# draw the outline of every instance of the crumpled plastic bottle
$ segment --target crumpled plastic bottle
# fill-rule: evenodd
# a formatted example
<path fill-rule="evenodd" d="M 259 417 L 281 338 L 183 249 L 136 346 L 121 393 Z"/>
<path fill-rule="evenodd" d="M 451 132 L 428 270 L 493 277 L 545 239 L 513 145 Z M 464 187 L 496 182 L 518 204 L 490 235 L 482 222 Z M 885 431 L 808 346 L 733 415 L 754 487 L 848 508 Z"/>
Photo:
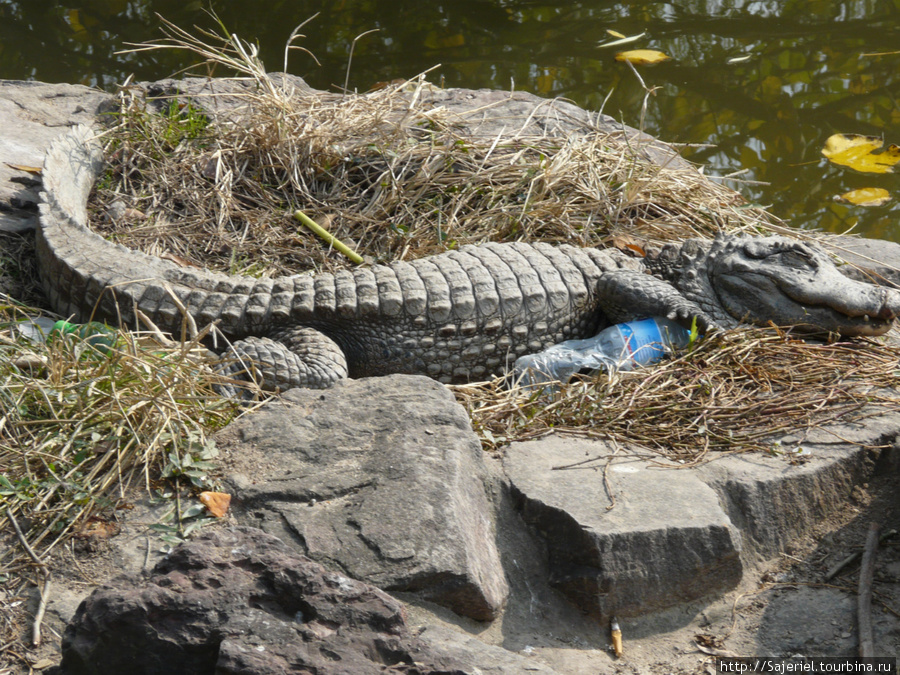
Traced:
<path fill-rule="evenodd" d="M 674 349 L 685 347 L 690 343 L 690 331 L 668 318 L 651 318 L 643 320 L 618 324 L 606 328 L 593 338 L 565 341 L 536 354 L 526 355 L 517 359 L 514 366 L 514 379 L 522 386 L 542 385 L 552 390 L 559 383 L 566 383 L 574 375 L 582 371 L 594 372 L 598 371 L 629 370 L 659 361 Z"/>
<path fill-rule="evenodd" d="M 72 335 L 86 342 L 105 355 L 110 349 L 118 344 L 118 335 L 114 329 L 100 322 L 90 322 L 83 324 L 75 324 L 60 320 L 55 320 L 45 317 L 30 317 L 30 318 L 18 321 L 15 325 L 18 332 L 24 337 L 36 343 L 44 343 L 59 336 Z"/>
<path fill-rule="evenodd" d="M 33 342 L 40 343 L 46 342 L 47 338 L 52 332 L 57 321 L 47 317 L 31 317 L 17 321 L 14 325 L 18 334 Z"/>
<path fill-rule="evenodd" d="M 118 344 L 118 335 L 116 330 L 103 323 L 93 321 L 83 324 L 74 324 L 64 321 L 56 321 L 50 334 L 51 338 L 56 335 L 72 335 L 86 342 L 102 354 L 108 354 L 109 350 Z"/>

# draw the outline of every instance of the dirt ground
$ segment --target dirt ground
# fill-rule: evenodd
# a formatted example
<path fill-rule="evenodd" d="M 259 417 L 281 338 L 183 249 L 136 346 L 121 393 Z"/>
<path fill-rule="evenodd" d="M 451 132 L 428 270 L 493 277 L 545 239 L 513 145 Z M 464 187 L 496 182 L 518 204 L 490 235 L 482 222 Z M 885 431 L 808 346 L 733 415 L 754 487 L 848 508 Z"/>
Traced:
<path fill-rule="evenodd" d="M 900 528 L 900 459 L 895 452 L 881 461 L 880 470 L 869 484 L 856 487 L 848 504 L 790 547 L 779 558 L 750 569 L 740 587 L 730 594 L 646 617 L 621 621 L 625 651 L 621 659 L 612 655 L 608 629 L 583 616 L 542 582 L 545 569 L 528 542 L 511 543 L 518 559 L 506 560 L 512 593 L 504 617 L 489 626 L 459 619 L 445 610 L 409 599 L 409 621 L 414 628 L 436 623 L 451 624 L 481 639 L 517 652 L 568 675 L 608 673 L 670 673 L 682 675 L 715 673 L 715 654 L 749 656 L 855 656 L 858 652 L 857 593 L 859 563 L 854 561 L 828 582 L 827 573 L 851 554 L 862 549 L 870 523 L 879 523 L 883 535 Z M 129 507 L 115 512 L 119 527 L 70 542 L 53 557 L 48 607 L 42 626 L 42 646 L 30 646 L 39 593 L 33 585 L 22 596 L 10 597 L 0 590 L 0 605 L 14 630 L 0 646 L 0 675 L 37 673 L 59 662 L 59 646 L 65 623 L 80 602 L 94 587 L 125 569 L 134 571 L 152 566 L 166 547 L 147 527 L 171 505 L 136 495 Z M 876 656 L 900 655 L 900 535 L 884 540 L 877 552 L 872 617 Z"/>

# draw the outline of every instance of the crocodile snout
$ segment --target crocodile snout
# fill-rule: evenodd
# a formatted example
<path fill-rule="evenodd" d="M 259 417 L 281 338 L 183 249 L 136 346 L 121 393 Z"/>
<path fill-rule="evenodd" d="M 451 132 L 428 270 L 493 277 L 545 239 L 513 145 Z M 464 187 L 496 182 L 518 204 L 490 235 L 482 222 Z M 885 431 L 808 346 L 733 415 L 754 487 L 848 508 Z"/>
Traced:
<path fill-rule="evenodd" d="M 894 319 L 900 316 L 900 292 L 884 287 L 880 287 L 884 295 L 881 309 L 877 316 L 881 319 L 889 321 Z"/>

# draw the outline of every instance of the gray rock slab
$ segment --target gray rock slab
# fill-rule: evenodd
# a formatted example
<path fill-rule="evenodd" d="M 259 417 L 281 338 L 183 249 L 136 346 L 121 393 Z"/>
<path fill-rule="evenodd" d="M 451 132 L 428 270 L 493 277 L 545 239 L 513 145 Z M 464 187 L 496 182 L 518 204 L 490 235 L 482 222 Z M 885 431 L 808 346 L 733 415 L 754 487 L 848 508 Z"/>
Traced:
<path fill-rule="evenodd" d="M 518 654 L 498 646 L 490 645 L 471 635 L 442 625 L 421 626 L 417 633 L 417 638 L 429 653 L 443 655 L 446 660 L 457 664 L 466 671 L 481 675 L 502 675 L 525 674 L 552 675 L 558 671 L 533 659 Z"/>
<path fill-rule="evenodd" d="M 402 603 L 380 590 L 330 570 L 293 551 L 281 541 L 252 527 L 211 530 L 176 548 L 147 575 L 124 575 L 97 589 L 81 605 L 64 634 L 61 665 L 51 670 L 57 675 L 105 675 L 110 673 L 192 675 L 199 673 L 278 675 L 286 673 L 316 673 L 320 675 L 361 675 L 392 672 L 424 675 L 537 672 L 552 675 L 552 669 L 532 666 L 525 658 L 448 631 L 429 631 L 428 640 L 422 640 L 410 629 Z"/>
<path fill-rule="evenodd" d="M 721 456 L 701 466 L 684 470 L 671 470 L 633 458 L 613 458 L 604 480 L 604 466 L 615 450 L 603 441 L 553 435 L 534 441 L 511 444 L 503 461 L 517 507 L 526 523 L 547 547 L 551 583 L 583 610 L 599 617 L 638 615 L 734 588 L 741 579 L 742 570 L 785 551 L 789 543 L 847 504 L 853 488 L 869 479 L 875 472 L 897 470 L 890 459 L 898 453 L 897 430 L 900 426 L 900 413 L 882 410 L 855 423 L 836 424 L 772 438 L 772 454 L 752 453 Z M 648 452 L 625 446 L 626 450 L 647 456 Z"/>
<path fill-rule="evenodd" d="M 256 524 L 299 547 L 305 555 L 386 590 L 407 591 L 480 621 L 494 618 L 505 603 L 508 589 L 496 544 L 493 509 L 485 486 L 489 481 L 480 446 L 466 414 L 446 388 L 425 377 L 397 376 L 344 381 L 330 391 L 293 390 L 230 426 L 218 439 L 231 474 L 236 509 L 242 522 Z"/>
<path fill-rule="evenodd" d="M 874 268 L 881 272 L 880 268 L 888 268 L 884 271 L 887 278 L 896 283 L 900 278 L 900 244 L 889 241 L 836 235 L 827 238 L 822 242 L 831 251 L 846 261 L 864 268 Z"/>
<path fill-rule="evenodd" d="M 38 175 L 12 166 L 41 167 L 50 142 L 69 126 L 93 122 L 101 105 L 112 98 L 109 94 L 80 85 L 0 80 L 0 231 L 21 232 L 35 227 L 41 181 Z"/>
<path fill-rule="evenodd" d="M 616 449 L 601 441 L 553 435 L 541 439 L 511 444 L 504 458 L 504 467 L 524 521 L 547 545 L 551 583 L 584 611 L 603 620 L 615 615 L 631 617 L 734 588 L 742 574 L 740 535 L 720 506 L 717 494 L 692 471 L 658 467 L 636 458 L 613 459 L 607 472 L 603 467 Z M 600 461 L 583 463 L 593 456 Z"/>
<path fill-rule="evenodd" d="M 886 450 L 897 451 L 897 430 L 900 426 L 900 413 L 882 410 L 856 423 L 839 424 L 772 438 L 773 455 L 750 453 L 725 456 L 696 469 L 697 477 L 715 490 L 726 513 L 743 536 L 745 562 L 759 562 L 782 552 L 791 540 L 807 532 L 825 517 L 846 505 L 854 487 L 866 481 L 877 469 L 877 463 Z"/>

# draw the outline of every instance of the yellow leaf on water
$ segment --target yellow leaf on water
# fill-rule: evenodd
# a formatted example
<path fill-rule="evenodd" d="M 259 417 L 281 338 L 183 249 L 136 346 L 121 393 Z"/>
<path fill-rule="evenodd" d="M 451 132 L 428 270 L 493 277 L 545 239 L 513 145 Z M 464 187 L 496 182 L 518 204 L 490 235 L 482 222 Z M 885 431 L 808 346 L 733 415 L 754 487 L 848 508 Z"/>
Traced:
<path fill-rule="evenodd" d="M 557 78 L 557 69 L 552 67 L 546 69 L 543 74 L 540 75 L 535 78 L 535 82 L 537 93 L 546 97 L 550 96 Z"/>
<path fill-rule="evenodd" d="M 454 34 L 456 35 L 444 36 L 440 41 L 440 46 L 444 48 L 460 47 L 465 45 L 465 36 L 461 33 Z"/>
<path fill-rule="evenodd" d="M 78 9 L 71 9 L 68 13 L 68 18 L 70 26 L 73 32 L 77 33 L 85 31 L 85 29 L 81 22 Z"/>
<path fill-rule="evenodd" d="M 850 167 L 858 171 L 874 173 L 888 173 L 893 171 L 893 167 L 900 161 L 900 148 L 896 145 L 891 145 L 886 149 L 876 154 L 884 146 L 881 138 L 854 134 L 834 134 L 827 139 L 825 146 L 821 153 L 833 163 Z"/>
<path fill-rule="evenodd" d="M 627 37 L 623 34 L 611 29 L 606 29 L 606 32 L 610 35 L 616 38 L 624 38 Z"/>
<path fill-rule="evenodd" d="M 655 64 L 672 58 L 661 52 L 656 50 L 642 49 L 638 49 L 616 53 L 615 60 L 624 62 L 626 61 L 636 65 L 644 65 Z"/>
<path fill-rule="evenodd" d="M 834 197 L 835 201 L 857 205 L 871 207 L 881 206 L 893 199 L 887 190 L 880 188 L 862 188 L 845 193 L 839 196 Z"/>
<path fill-rule="evenodd" d="M 461 33 L 450 35 L 433 30 L 427 35 L 424 41 L 425 46 L 431 49 L 443 49 L 459 47 L 465 45 L 465 36 Z"/>

